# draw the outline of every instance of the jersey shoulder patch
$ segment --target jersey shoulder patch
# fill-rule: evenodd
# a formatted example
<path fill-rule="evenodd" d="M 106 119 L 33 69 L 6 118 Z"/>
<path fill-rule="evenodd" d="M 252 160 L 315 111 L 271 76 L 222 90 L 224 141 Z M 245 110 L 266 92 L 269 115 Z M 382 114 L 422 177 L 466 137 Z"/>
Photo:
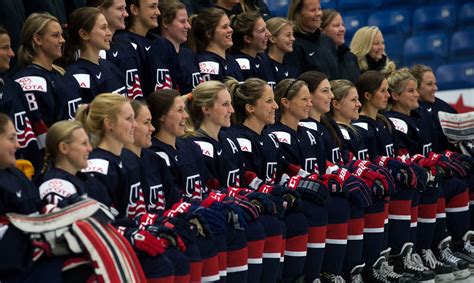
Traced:
<path fill-rule="evenodd" d="M 203 155 L 213 158 L 214 156 L 214 148 L 212 144 L 208 142 L 202 141 L 194 141 L 201 149 Z"/>
<path fill-rule="evenodd" d="M 204 61 L 199 63 L 200 72 L 204 74 L 212 74 L 216 75 L 219 74 L 219 63 L 211 61 Z"/>
<path fill-rule="evenodd" d="M 317 131 L 318 129 L 316 128 L 318 128 L 316 123 L 314 122 L 299 122 L 298 124 L 303 127 L 311 129 Z"/>
<path fill-rule="evenodd" d="M 20 84 L 24 92 L 29 91 L 34 91 L 47 92 L 47 82 L 45 78 L 38 76 L 27 76 L 16 79 L 15 81 Z"/>
<path fill-rule="evenodd" d="M 394 126 L 396 130 L 401 132 L 405 134 L 409 133 L 408 132 L 408 125 L 404 120 L 397 118 L 391 117 L 388 119 L 390 119 Z"/>
<path fill-rule="evenodd" d="M 76 80 L 81 88 L 90 88 L 90 75 L 88 74 L 75 74 L 73 75 Z"/>
<path fill-rule="evenodd" d="M 99 58 L 106 60 L 107 58 L 106 50 L 102 49 L 99 51 Z"/>
<path fill-rule="evenodd" d="M 250 140 L 245 138 L 237 138 L 237 140 L 240 146 L 241 151 L 244 152 L 252 152 L 252 144 Z"/>
<path fill-rule="evenodd" d="M 77 193 L 77 191 L 74 185 L 70 182 L 66 180 L 55 178 L 47 181 L 40 185 L 39 190 L 40 198 L 43 199 L 49 195 L 53 194 L 65 198 Z"/>
<path fill-rule="evenodd" d="M 347 129 L 342 127 L 340 127 L 340 130 L 345 140 L 351 140 L 350 134 L 349 133 Z"/>
<path fill-rule="evenodd" d="M 107 175 L 110 162 L 107 160 L 99 158 L 95 158 L 97 159 L 89 159 L 87 168 L 83 169 L 82 172 L 93 172 L 100 173 L 106 175 Z"/>
<path fill-rule="evenodd" d="M 356 123 L 351 123 L 355 126 L 357 126 L 367 131 L 368 131 L 368 123 L 366 122 L 354 122 Z"/>
<path fill-rule="evenodd" d="M 162 151 L 158 152 L 155 153 L 162 158 L 165 162 L 168 167 L 170 166 L 170 162 L 168 154 Z"/>
<path fill-rule="evenodd" d="M 272 133 L 277 137 L 278 141 L 282 143 L 291 144 L 291 137 L 290 133 L 285 132 L 281 131 L 276 131 Z"/>
<path fill-rule="evenodd" d="M 246 58 L 237 58 L 235 59 L 239 65 L 241 70 L 250 70 L 250 60 Z"/>

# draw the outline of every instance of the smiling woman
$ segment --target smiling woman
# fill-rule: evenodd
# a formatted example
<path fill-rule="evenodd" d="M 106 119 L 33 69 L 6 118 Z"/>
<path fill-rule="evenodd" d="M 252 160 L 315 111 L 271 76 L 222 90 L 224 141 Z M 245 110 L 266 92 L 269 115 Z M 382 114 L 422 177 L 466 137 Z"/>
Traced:
<path fill-rule="evenodd" d="M 323 10 L 322 22 L 321 27 L 322 32 L 328 36 L 332 39 L 337 48 L 337 56 L 339 61 L 340 73 L 340 78 L 349 80 L 354 83 L 360 75 L 360 70 L 358 65 L 357 58 L 350 50 L 345 43 L 345 34 L 346 30 L 342 16 L 338 12 L 334 10 L 329 9 L 327 10 Z"/>
<path fill-rule="evenodd" d="M 232 47 L 233 43 L 232 38 L 233 30 L 229 19 L 223 10 L 215 8 L 209 8 L 200 12 L 198 15 L 191 19 L 192 32 L 190 35 L 190 45 L 197 54 L 200 70 L 204 80 L 213 80 L 224 81 L 224 78 L 228 76 L 235 78 L 239 81 L 243 81 L 243 76 L 239 65 L 235 59 L 225 52 Z"/>
<path fill-rule="evenodd" d="M 64 199 L 70 197 L 75 194 L 80 195 L 86 195 L 110 206 L 111 203 L 105 187 L 97 180 L 80 171 L 88 166 L 88 158 L 89 154 L 92 150 L 88 137 L 81 123 L 77 121 L 68 120 L 55 123 L 49 130 L 46 139 L 46 153 L 45 162 L 42 174 L 35 180 L 39 187 L 40 197 L 45 204 L 57 204 Z"/>
<path fill-rule="evenodd" d="M 108 27 L 108 23 L 105 17 L 98 8 L 88 7 L 84 7 L 76 10 L 70 15 L 68 25 L 68 39 L 66 47 L 66 62 L 70 64 L 67 68 L 67 72 L 73 75 L 76 80 L 79 84 L 81 89 L 81 95 L 83 102 L 88 103 L 98 94 L 106 92 L 113 92 L 125 95 L 127 92 L 125 85 L 125 78 L 119 69 L 109 61 L 101 59 L 99 55 L 100 51 L 110 49 L 110 43 L 112 34 Z"/>
<path fill-rule="evenodd" d="M 385 73 L 390 73 L 396 69 L 395 63 L 388 58 L 385 52 L 385 45 L 383 35 L 377 26 L 366 26 L 359 29 L 354 35 L 351 42 L 350 47 L 353 53 L 357 56 L 360 68 L 362 72 L 370 70 L 376 70 Z"/>
<path fill-rule="evenodd" d="M 7 115 L 0 113 L 0 145 L 1 149 L 0 154 L 0 217 L 7 220 L 6 213 L 12 213 L 29 214 L 36 213 L 40 210 L 41 204 L 37 188 L 33 184 L 22 172 L 15 167 L 16 160 L 15 153 L 19 146 L 14 125 Z M 27 235 L 17 229 L 13 229 L 8 222 L 1 225 L 2 236 L 0 239 L 0 248 L 4 254 L 9 255 L 0 259 L 0 271 L 3 278 L 8 277 L 9 280 L 18 281 L 40 280 L 53 281 L 62 280 L 61 271 L 62 262 L 57 262 L 51 257 L 39 265 L 32 260 L 32 250 L 31 241 Z"/>
<path fill-rule="evenodd" d="M 294 22 L 295 26 L 295 41 L 292 52 L 285 55 L 285 61 L 296 69 L 301 73 L 308 71 L 317 71 L 325 73 L 331 80 L 340 78 L 339 66 L 335 51 L 336 48 L 332 40 L 327 36 L 320 32 L 322 12 L 319 0 L 292 0 L 289 7 L 288 19 Z"/>
<path fill-rule="evenodd" d="M 244 12 L 232 18 L 233 38 L 232 54 L 239 64 L 245 79 L 256 77 L 268 82 L 272 87 L 276 84 L 272 69 L 274 69 L 267 54 L 265 53 L 270 35 L 270 33 L 262 16 L 257 12 Z"/>
<path fill-rule="evenodd" d="M 74 117 L 77 107 L 81 102 L 79 86 L 72 76 L 65 74 L 63 69 L 53 64 L 54 61 L 62 57 L 62 51 L 65 41 L 62 35 L 62 29 L 58 20 L 54 17 L 48 14 L 34 13 L 29 16 L 25 22 L 22 31 L 22 41 L 18 53 L 19 60 L 24 67 L 14 78 L 21 86 L 29 102 L 29 110 L 37 112 L 47 126 L 51 126 L 54 122 L 65 119 L 71 119 Z M 37 132 L 37 136 L 44 134 L 41 132 Z"/>

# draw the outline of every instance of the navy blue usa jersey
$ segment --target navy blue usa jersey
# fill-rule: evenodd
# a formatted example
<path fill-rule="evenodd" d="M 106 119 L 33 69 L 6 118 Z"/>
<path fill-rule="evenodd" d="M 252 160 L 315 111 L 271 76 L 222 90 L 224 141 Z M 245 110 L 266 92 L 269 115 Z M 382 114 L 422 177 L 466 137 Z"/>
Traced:
<path fill-rule="evenodd" d="M 147 51 L 149 66 L 150 83 L 151 91 L 156 90 L 173 88 L 177 89 L 180 73 L 180 64 L 177 53 L 172 43 L 163 37 L 149 33 L 148 36 L 153 39 L 153 43 Z"/>
<path fill-rule="evenodd" d="M 200 71 L 198 62 L 195 54 L 190 48 L 180 47 L 178 55 L 180 69 L 178 85 L 178 88 L 181 94 L 185 94 L 189 93 L 198 85 L 203 81 Z"/>
<path fill-rule="evenodd" d="M 360 115 L 358 120 L 354 121 L 352 124 L 358 127 L 358 132 L 363 138 L 369 154 L 370 158 L 373 159 L 380 155 L 382 156 L 395 157 L 396 147 L 395 149 L 394 140 L 392 134 L 382 121 L 376 120 L 364 115 Z"/>
<path fill-rule="evenodd" d="M 125 83 L 128 97 L 132 99 L 142 99 L 144 95 L 144 91 L 142 85 L 145 83 L 143 77 L 142 70 L 139 58 L 133 44 L 131 42 L 116 40 L 116 35 L 111 43 L 109 50 L 100 53 L 101 58 L 110 61 L 120 69 L 125 78 Z"/>
<path fill-rule="evenodd" d="M 207 182 L 208 175 L 204 159 L 198 146 L 188 139 L 176 138 L 176 148 L 159 140 L 156 138 L 152 138 L 152 145 L 150 149 L 163 159 L 170 171 L 176 185 L 180 190 L 183 197 L 187 200 L 202 200 L 202 195 L 205 191 L 205 186 Z"/>
<path fill-rule="evenodd" d="M 452 150 L 456 150 L 453 144 L 449 143 L 448 139 L 444 134 L 441 127 L 438 114 L 441 111 L 451 113 L 457 113 L 457 111 L 447 103 L 439 98 L 435 98 L 435 102 L 431 103 L 420 101 L 420 108 L 425 109 L 428 114 L 433 122 L 433 141 L 437 143 L 432 145 L 435 152 L 440 152 L 448 149 Z"/>
<path fill-rule="evenodd" d="M 221 130 L 219 134 L 219 140 L 215 140 L 202 131 L 198 131 L 198 135 L 189 138 L 200 147 L 202 155 L 204 156 L 206 167 L 208 170 L 211 177 L 219 182 L 220 188 L 231 186 L 236 187 L 240 187 L 244 185 L 244 174 L 243 161 L 238 143 L 225 131 Z"/>
<path fill-rule="evenodd" d="M 38 190 L 28 178 L 20 171 L 16 168 L 9 168 L 0 170 L 0 216 L 5 216 L 5 214 L 10 212 L 14 213 L 29 214 L 39 211 L 41 203 Z"/>
<path fill-rule="evenodd" d="M 318 135 L 313 131 L 307 128 L 299 126 L 297 131 L 294 130 L 287 126 L 280 123 L 276 123 L 268 128 L 264 133 L 270 132 L 275 135 L 280 143 L 285 159 L 292 164 L 299 165 L 304 170 L 310 173 L 317 172 L 325 172 L 319 170 L 325 170 L 325 160 L 321 156 L 320 148 L 322 144 L 318 144 Z"/>
<path fill-rule="evenodd" d="M 356 126 L 350 126 L 342 124 L 338 124 L 336 125 L 334 120 L 334 126 L 339 128 L 340 137 L 342 142 L 342 149 L 343 147 L 342 153 L 344 162 L 346 163 L 350 162 L 351 153 L 357 160 L 368 160 L 372 157 L 369 156 L 369 151 L 364 141 L 363 136 L 358 132 L 362 131 Z"/>
<path fill-rule="evenodd" d="M 244 78 L 244 80 L 255 77 L 266 81 L 273 89 L 276 84 L 274 75 L 272 71 L 273 70 L 273 66 L 267 54 L 265 53 L 260 53 L 255 57 L 253 57 L 241 52 L 239 52 L 232 55 L 238 63 Z"/>
<path fill-rule="evenodd" d="M 180 201 L 181 197 L 181 193 L 174 183 L 174 179 L 164 160 L 158 155 L 150 149 L 142 149 L 140 160 L 141 179 L 147 211 L 150 212 L 162 211 L 171 208 L 172 205 Z"/>
<path fill-rule="evenodd" d="M 178 60 L 176 52 L 172 44 L 168 41 L 159 36 L 149 33 L 146 37 L 129 31 L 124 31 L 115 35 L 114 38 L 120 45 L 126 45 L 126 50 L 122 50 L 122 56 L 119 52 L 117 57 L 121 56 L 130 61 L 126 62 L 122 59 L 120 67 L 124 71 L 127 78 L 127 87 L 129 87 L 128 81 L 130 80 L 130 85 L 139 83 L 142 90 L 142 95 L 145 97 L 150 93 L 155 90 L 175 87 L 177 83 L 177 78 L 179 71 Z M 132 73 L 135 78 L 132 79 Z"/>
<path fill-rule="evenodd" d="M 406 150 L 411 155 L 418 154 L 422 154 L 426 156 L 432 151 L 431 133 L 429 132 L 430 123 L 425 121 L 424 125 L 421 117 L 418 112 L 412 111 L 410 116 L 394 111 L 388 111 L 383 114 L 389 118 L 393 125 L 395 130 L 394 133 L 395 142 L 400 150 Z"/>
<path fill-rule="evenodd" d="M 126 168 L 120 156 L 115 155 L 108 151 L 100 148 L 96 148 L 89 154 L 88 167 L 82 171 L 85 172 L 96 178 L 106 187 L 112 202 L 112 206 L 117 209 L 119 218 L 130 217 L 134 217 L 135 213 L 134 208 L 140 205 L 139 198 L 140 189 L 139 184 L 133 184 L 129 181 Z"/>
<path fill-rule="evenodd" d="M 78 107 L 81 103 L 81 94 L 79 86 L 72 76 L 68 73 L 62 75 L 55 70 L 47 70 L 36 64 L 30 64 L 19 72 L 15 77 L 15 81 L 19 83 L 23 90 L 25 96 L 27 100 L 30 112 L 38 110 L 41 114 L 41 118 L 48 127 L 57 121 L 68 119 L 74 119 L 75 114 Z"/>
<path fill-rule="evenodd" d="M 234 77 L 237 81 L 242 82 L 244 81 L 244 77 L 242 73 L 239 65 L 235 59 L 231 56 L 227 55 L 225 59 L 215 53 L 207 51 L 197 54 L 197 58 L 199 65 L 200 71 L 202 76 L 205 81 L 213 80 L 224 81 L 226 77 Z"/>
<path fill-rule="evenodd" d="M 312 118 L 308 118 L 299 122 L 299 125 L 310 129 L 314 131 L 318 132 L 321 138 L 324 149 L 325 155 L 324 153 L 325 158 L 334 164 L 338 164 L 343 162 L 341 149 L 336 142 L 329 129 L 322 123 Z"/>
<path fill-rule="evenodd" d="M 298 70 L 295 68 L 285 63 L 285 62 L 281 63 L 274 60 L 270 58 L 270 62 L 272 65 L 272 70 L 274 79 L 276 84 L 282 80 L 289 78 L 296 78 L 299 74 Z"/>
<path fill-rule="evenodd" d="M 111 201 L 105 186 L 96 179 L 83 172 L 79 172 L 75 175 L 69 173 L 59 168 L 54 167 L 47 170 L 37 181 L 40 197 L 44 204 L 57 204 L 62 200 L 74 194 L 84 195 L 94 199 L 108 206 L 111 206 Z"/>
<path fill-rule="evenodd" d="M 4 255 L 0 259 L 0 273 L 1 278 L 9 282 L 7 276 L 12 276 L 12 279 L 18 279 L 27 271 L 32 262 L 31 240 L 28 236 L 8 224 L 5 217 L 7 213 L 31 214 L 39 211 L 41 206 L 38 190 L 29 179 L 28 180 L 22 172 L 15 168 L 0 169 L 0 220 L 0 229 L 1 233 L 0 242 L 0 249 Z M 21 282 L 24 280 L 10 280 L 13 282 Z"/>
<path fill-rule="evenodd" d="M 122 73 L 117 66 L 107 60 L 99 59 L 99 63 L 98 65 L 90 61 L 80 58 L 66 68 L 67 72 L 74 76 L 78 83 L 81 89 L 81 95 L 83 103 L 89 103 L 98 95 L 102 93 L 117 93 L 127 97 L 127 91 L 125 85 L 125 79 Z"/>
<path fill-rule="evenodd" d="M 32 114 L 29 110 L 28 103 L 20 85 L 4 76 L 0 78 L 0 112 L 9 116 L 13 122 L 17 135 L 17 140 L 20 146 L 16 153 L 16 157 L 29 160 L 35 168 L 35 171 L 39 172 L 42 169 L 44 152 L 40 148 L 44 147 L 44 142 L 41 146 L 39 142 L 44 140 L 47 128 L 41 119 L 41 115 L 38 108 Z"/>
<path fill-rule="evenodd" d="M 249 128 L 243 125 L 239 126 L 234 126 L 227 130 L 235 136 L 241 151 L 245 166 L 245 170 L 254 172 L 256 175 L 268 185 L 274 185 L 280 178 L 284 169 L 288 164 L 284 158 L 283 153 L 280 148 L 280 145 L 276 136 L 270 132 L 262 134 L 258 134 Z"/>

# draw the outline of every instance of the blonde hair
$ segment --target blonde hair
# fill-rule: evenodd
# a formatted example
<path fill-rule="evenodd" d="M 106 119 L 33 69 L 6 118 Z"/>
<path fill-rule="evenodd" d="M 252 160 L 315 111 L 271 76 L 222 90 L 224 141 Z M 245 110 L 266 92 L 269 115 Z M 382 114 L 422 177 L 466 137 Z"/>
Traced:
<path fill-rule="evenodd" d="M 44 165 L 42 171 L 43 173 L 47 171 L 50 167 L 54 166 L 54 165 L 57 160 L 59 153 L 58 147 L 61 142 L 68 143 L 72 142 L 72 136 L 74 131 L 78 129 L 84 129 L 83 125 L 79 121 L 69 120 L 65 120 L 54 123 L 49 129 L 46 136 L 45 143 L 46 144 L 45 149 Z"/>
<path fill-rule="evenodd" d="M 94 148 L 102 140 L 105 134 L 104 121 L 107 117 L 113 121 L 116 121 L 117 115 L 120 111 L 124 103 L 129 103 L 126 97 L 113 93 L 104 93 L 95 97 L 89 105 L 81 105 L 77 111 L 75 119 L 83 124 L 86 131 L 89 135 Z"/>
<path fill-rule="evenodd" d="M 369 70 L 369 68 L 366 56 L 370 53 L 376 34 L 381 32 L 379 28 L 375 26 L 365 26 L 358 29 L 354 35 L 351 41 L 350 48 L 352 53 L 356 55 L 358 59 L 358 63 L 360 68 L 363 72 Z M 390 60 L 384 50 L 384 55 L 388 57 L 384 68 L 379 71 L 385 74 L 392 72 L 397 68 L 394 62 Z"/>
<path fill-rule="evenodd" d="M 55 22 L 60 24 L 59 20 L 55 17 L 48 13 L 32 13 L 26 20 L 23 26 L 21 34 L 21 44 L 18 50 L 18 58 L 19 62 L 23 65 L 27 65 L 32 63 L 37 53 L 33 38 L 35 34 L 42 35 L 44 34 L 48 26 L 51 22 Z"/>
<path fill-rule="evenodd" d="M 278 36 L 281 31 L 284 27 L 289 26 L 293 28 L 293 23 L 287 19 L 282 17 L 273 17 L 275 18 L 271 18 L 266 21 L 267 28 L 272 36 Z M 269 40 L 268 42 L 268 46 L 269 48 L 272 44 Z"/>
<path fill-rule="evenodd" d="M 356 88 L 352 82 L 347 80 L 341 79 L 339 80 L 334 80 L 330 81 L 331 90 L 334 96 L 333 100 L 340 101 L 348 94 L 349 90 L 353 88 L 356 89 Z M 332 118 L 334 115 L 334 110 L 331 103 L 330 111 L 326 114 L 328 114 L 328 116 Z"/>
<path fill-rule="evenodd" d="M 189 117 L 186 122 L 186 135 L 195 135 L 197 130 L 200 126 L 203 120 L 204 116 L 202 109 L 205 106 L 209 107 L 213 107 L 218 93 L 222 90 L 228 89 L 223 83 L 219 81 L 207 81 L 200 84 L 192 91 L 187 107 L 188 107 Z"/>
<path fill-rule="evenodd" d="M 417 81 L 415 77 L 411 74 L 408 68 L 402 68 L 400 69 L 395 71 L 391 73 L 387 76 L 387 80 L 389 85 L 389 89 L 388 90 L 390 94 L 389 103 L 390 107 L 393 105 L 394 101 L 392 97 L 394 93 L 395 94 L 399 95 L 403 93 L 406 87 L 407 83 L 411 80 L 415 81 L 417 84 Z"/>

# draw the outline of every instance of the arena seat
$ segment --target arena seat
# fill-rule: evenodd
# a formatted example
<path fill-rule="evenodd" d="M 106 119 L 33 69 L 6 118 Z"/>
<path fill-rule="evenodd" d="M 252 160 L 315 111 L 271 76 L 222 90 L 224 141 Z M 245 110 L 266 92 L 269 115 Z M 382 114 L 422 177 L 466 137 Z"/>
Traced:
<path fill-rule="evenodd" d="M 467 3 L 461 6 L 460 5 L 458 16 L 459 17 L 458 24 L 458 29 L 461 30 L 465 29 L 466 27 L 473 28 L 474 26 L 474 3 Z"/>
<path fill-rule="evenodd" d="M 357 30 L 367 24 L 367 17 L 365 14 L 357 13 L 342 13 L 342 15 L 346 29 L 345 40 L 346 38 L 346 43 L 349 43 L 352 38 L 352 37 Z"/>
<path fill-rule="evenodd" d="M 412 5 L 414 3 L 412 2 L 417 2 L 417 0 L 387 0 L 383 1 L 383 8 L 390 8 L 388 9 L 395 8 L 405 8 Z"/>
<path fill-rule="evenodd" d="M 290 0 L 267 0 L 267 4 L 271 12 L 272 16 L 279 17 L 287 17 L 288 9 L 289 3 L 290 5 Z"/>
<path fill-rule="evenodd" d="M 322 9 L 332 9 L 337 10 L 338 8 L 338 1 L 336 0 L 321 0 L 320 2 Z"/>
<path fill-rule="evenodd" d="M 409 9 L 394 9 L 390 10 L 378 11 L 371 14 L 368 19 L 368 26 L 375 26 L 379 27 L 384 34 L 393 33 L 398 33 L 404 35 L 408 35 L 411 31 L 411 13 Z"/>
<path fill-rule="evenodd" d="M 452 35 L 450 43 L 449 60 L 452 63 L 459 62 L 474 61 L 474 30 L 470 30 L 466 31 L 462 31 L 456 32 Z"/>
<path fill-rule="evenodd" d="M 466 62 L 468 63 L 463 63 L 442 65 L 437 68 L 436 73 L 437 80 L 438 86 L 440 90 L 451 89 L 471 88 L 474 87 L 474 62 Z"/>
<path fill-rule="evenodd" d="M 402 35 L 398 34 L 384 34 L 385 50 L 386 53 L 389 58 L 395 62 L 397 66 L 402 66 L 403 62 L 403 48 L 400 47 L 404 45 L 404 38 Z"/>
<path fill-rule="evenodd" d="M 413 33 L 419 33 L 427 31 L 441 31 L 448 32 L 453 30 L 456 24 L 456 10 L 454 5 L 449 4 L 447 5 L 433 5 L 421 7 L 415 10 L 413 17 Z"/>
<path fill-rule="evenodd" d="M 362 11 L 360 10 L 367 12 L 375 9 L 381 6 L 383 2 L 383 0 L 339 0 L 338 7 L 338 9 L 342 12 L 347 12 Z"/>
<path fill-rule="evenodd" d="M 408 38 L 405 42 L 404 49 L 404 65 L 411 66 L 420 63 L 428 65 L 435 69 L 438 65 L 446 63 L 448 54 L 448 36 L 444 33 L 427 33 L 425 34 L 419 35 Z"/>

